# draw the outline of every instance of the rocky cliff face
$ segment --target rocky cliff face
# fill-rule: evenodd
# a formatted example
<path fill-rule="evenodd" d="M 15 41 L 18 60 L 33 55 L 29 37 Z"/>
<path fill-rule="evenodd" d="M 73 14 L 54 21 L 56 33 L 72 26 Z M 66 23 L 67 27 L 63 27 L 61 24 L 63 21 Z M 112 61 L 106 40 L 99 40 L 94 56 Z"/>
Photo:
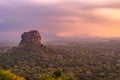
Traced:
<path fill-rule="evenodd" d="M 25 32 L 21 35 L 21 39 L 22 39 L 19 44 L 19 46 L 26 45 L 30 45 L 28 44 L 35 45 L 40 45 L 41 43 L 41 38 L 40 33 L 36 30 L 31 30 L 33 31 Z"/>

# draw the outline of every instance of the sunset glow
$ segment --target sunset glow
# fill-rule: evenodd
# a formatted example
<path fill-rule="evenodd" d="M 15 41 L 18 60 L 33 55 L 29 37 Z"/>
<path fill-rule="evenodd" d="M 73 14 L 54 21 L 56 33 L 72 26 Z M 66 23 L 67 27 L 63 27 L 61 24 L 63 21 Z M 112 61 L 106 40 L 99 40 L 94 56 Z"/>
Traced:
<path fill-rule="evenodd" d="M 10 37 L 11 35 L 12 37 L 16 36 L 20 36 L 20 33 L 30 30 L 35 29 L 39 30 L 44 37 L 43 38 L 47 39 L 48 36 L 51 36 L 51 39 L 62 38 L 73 38 L 90 37 L 98 37 L 117 38 L 115 37 L 120 38 L 120 1 L 118 0 L 22 0 L 18 1 L 14 0 L 8 1 L 10 0 L 0 0 L 0 36 L 4 36 L 3 35 Z M 17 34 L 15 35 L 12 34 Z"/>

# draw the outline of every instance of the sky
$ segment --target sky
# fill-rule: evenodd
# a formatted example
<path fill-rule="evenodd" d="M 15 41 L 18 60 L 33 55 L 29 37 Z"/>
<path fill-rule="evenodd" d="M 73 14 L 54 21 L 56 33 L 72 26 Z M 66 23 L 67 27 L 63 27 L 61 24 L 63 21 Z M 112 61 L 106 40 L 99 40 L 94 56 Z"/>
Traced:
<path fill-rule="evenodd" d="M 10 40 L 20 40 L 20 37 L 23 32 L 26 32 L 32 30 L 38 30 L 40 33 L 44 41 L 45 40 L 65 39 L 76 39 L 86 37 L 94 37 L 113 38 L 120 38 L 120 0 L 0 0 L 0 40 L 5 40 L 9 39 Z"/>

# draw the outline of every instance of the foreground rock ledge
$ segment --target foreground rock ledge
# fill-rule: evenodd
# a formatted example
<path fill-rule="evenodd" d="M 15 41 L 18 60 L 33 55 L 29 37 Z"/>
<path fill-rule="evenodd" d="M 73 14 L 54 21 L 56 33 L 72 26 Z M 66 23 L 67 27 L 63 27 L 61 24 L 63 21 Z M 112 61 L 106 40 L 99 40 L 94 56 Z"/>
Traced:
<path fill-rule="evenodd" d="M 31 30 L 33 31 L 25 32 L 21 35 L 21 39 L 22 39 L 19 44 L 19 46 L 30 45 L 40 45 L 41 43 L 41 37 L 40 33 L 36 30 Z"/>

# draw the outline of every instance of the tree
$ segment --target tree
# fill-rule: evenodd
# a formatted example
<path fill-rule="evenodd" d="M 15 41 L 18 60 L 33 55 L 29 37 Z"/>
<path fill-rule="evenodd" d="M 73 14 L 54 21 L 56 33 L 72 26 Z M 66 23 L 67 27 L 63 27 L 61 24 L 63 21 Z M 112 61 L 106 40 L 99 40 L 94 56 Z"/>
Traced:
<path fill-rule="evenodd" d="M 0 70 L 0 80 L 25 80 L 25 79 L 10 72 L 11 71 Z"/>
<path fill-rule="evenodd" d="M 55 71 L 51 74 L 41 74 L 39 77 L 40 80 L 73 80 L 72 76 L 71 76 L 67 74 L 61 74 L 63 73 L 59 70 L 58 70 L 56 71 Z"/>

